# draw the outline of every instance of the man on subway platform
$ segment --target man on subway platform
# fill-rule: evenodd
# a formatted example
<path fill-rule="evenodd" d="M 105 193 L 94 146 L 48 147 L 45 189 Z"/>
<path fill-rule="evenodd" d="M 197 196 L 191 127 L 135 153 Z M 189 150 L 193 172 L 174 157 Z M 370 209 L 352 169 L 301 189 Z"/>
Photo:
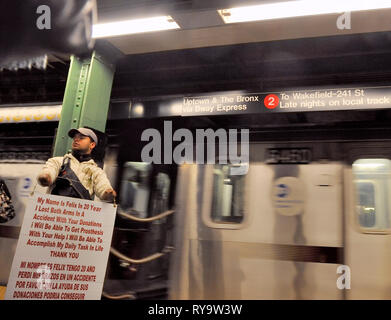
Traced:
<path fill-rule="evenodd" d="M 98 143 L 98 138 L 94 131 L 88 128 L 80 128 L 78 129 L 71 129 L 68 133 L 69 137 L 73 138 L 72 148 L 72 152 L 62 157 L 54 157 L 49 159 L 46 163 L 38 177 L 38 183 L 45 187 L 49 187 L 48 193 L 57 195 L 92 200 L 95 194 L 99 199 L 106 201 L 113 201 L 117 194 L 112 187 L 105 173 L 95 162 L 92 158 L 91 153 Z"/>

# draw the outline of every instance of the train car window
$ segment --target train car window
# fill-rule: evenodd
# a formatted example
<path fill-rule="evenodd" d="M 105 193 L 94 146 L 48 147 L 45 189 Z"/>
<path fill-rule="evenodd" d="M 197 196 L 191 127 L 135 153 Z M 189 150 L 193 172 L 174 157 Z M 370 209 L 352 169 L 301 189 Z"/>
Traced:
<path fill-rule="evenodd" d="M 215 165 L 214 170 L 213 191 L 213 195 L 211 217 L 213 222 L 222 223 L 241 223 L 243 220 L 243 197 L 244 175 L 230 175 L 230 165 Z"/>
<path fill-rule="evenodd" d="M 390 216 L 390 204 L 391 180 L 391 161 L 387 159 L 359 159 L 353 163 L 353 172 L 356 198 L 356 215 L 358 223 L 363 230 L 368 233 L 372 233 L 391 231 Z"/>
<path fill-rule="evenodd" d="M 369 182 L 356 182 L 357 205 L 356 203 L 359 222 L 362 227 L 374 227 L 376 222 L 375 201 L 375 188 L 373 183 Z"/>
<path fill-rule="evenodd" d="M 168 205 L 169 203 L 170 180 L 169 176 L 165 173 L 159 172 L 155 178 L 155 183 L 153 188 L 152 199 L 152 214 L 155 215 L 159 214 L 169 209 Z M 159 222 L 163 221 L 161 218 Z"/>
<path fill-rule="evenodd" d="M 149 181 L 150 174 L 152 169 L 151 164 L 139 162 L 126 162 L 124 165 L 124 169 L 122 177 L 121 184 L 120 205 L 123 210 L 132 209 L 136 210 L 139 214 L 141 218 L 146 217 L 148 212 L 148 203 L 150 194 Z"/>

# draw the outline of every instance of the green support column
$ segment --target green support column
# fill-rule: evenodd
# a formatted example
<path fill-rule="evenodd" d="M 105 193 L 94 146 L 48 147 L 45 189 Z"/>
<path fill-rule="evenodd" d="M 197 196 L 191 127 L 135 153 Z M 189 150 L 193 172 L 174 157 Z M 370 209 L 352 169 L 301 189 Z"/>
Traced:
<path fill-rule="evenodd" d="M 105 132 L 107 116 L 115 67 L 113 63 L 107 61 L 94 50 L 91 59 L 82 59 L 72 56 L 63 101 L 60 121 L 57 131 L 56 140 L 54 145 L 53 156 L 62 156 L 68 152 L 71 148 L 72 139 L 68 137 L 67 132 L 71 129 L 86 126 Z"/>

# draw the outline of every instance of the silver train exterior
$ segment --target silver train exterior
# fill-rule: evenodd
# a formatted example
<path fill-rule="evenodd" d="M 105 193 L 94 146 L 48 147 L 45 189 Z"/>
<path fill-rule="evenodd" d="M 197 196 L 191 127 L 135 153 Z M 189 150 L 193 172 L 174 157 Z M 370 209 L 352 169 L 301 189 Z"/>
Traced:
<path fill-rule="evenodd" d="M 390 142 L 351 142 L 304 141 L 284 143 L 254 143 L 250 145 L 250 161 L 247 175 L 241 176 L 230 176 L 229 165 L 184 165 L 179 168 L 175 222 L 176 249 L 172 258 L 170 295 L 171 299 L 391 299 L 391 252 L 390 217 L 391 179 Z M 278 148 L 297 154 L 305 150 L 312 150 L 313 158 L 311 162 L 300 164 L 280 164 L 267 152 Z"/>

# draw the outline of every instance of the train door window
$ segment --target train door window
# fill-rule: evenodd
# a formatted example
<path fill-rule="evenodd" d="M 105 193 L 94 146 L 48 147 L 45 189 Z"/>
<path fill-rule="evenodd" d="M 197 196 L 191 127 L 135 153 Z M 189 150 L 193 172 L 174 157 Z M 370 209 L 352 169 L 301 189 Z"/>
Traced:
<path fill-rule="evenodd" d="M 230 175 L 230 165 L 215 165 L 213 179 L 213 193 L 211 217 L 213 222 L 218 223 L 242 223 L 243 219 L 243 206 L 244 198 L 243 200 L 244 186 L 244 175 Z"/>
<path fill-rule="evenodd" d="M 365 233 L 391 232 L 390 216 L 391 182 L 391 161 L 387 159 L 359 159 L 353 163 L 353 171 L 355 190 L 356 220 Z"/>
<path fill-rule="evenodd" d="M 161 213 L 169 209 L 169 200 L 170 184 L 170 180 L 169 175 L 165 173 L 159 172 L 155 178 L 155 181 L 152 193 L 152 215 L 156 215 Z M 156 221 L 156 223 L 160 223 L 165 220 L 161 219 Z"/>
<path fill-rule="evenodd" d="M 124 169 L 122 177 L 121 184 L 120 205 L 123 210 L 133 209 L 139 213 L 139 217 L 144 218 L 147 216 L 148 210 L 148 203 L 150 194 L 149 181 L 150 176 L 152 168 L 151 164 L 139 162 L 126 162 L 124 165 Z"/>
<path fill-rule="evenodd" d="M 359 222 L 360 225 L 367 228 L 374 227 L 376 223 L 375 206 L 375 187 L 373 183 L 369 182 L 356 182 L 356 191 L 357 201 L 356 203 Z"/>

